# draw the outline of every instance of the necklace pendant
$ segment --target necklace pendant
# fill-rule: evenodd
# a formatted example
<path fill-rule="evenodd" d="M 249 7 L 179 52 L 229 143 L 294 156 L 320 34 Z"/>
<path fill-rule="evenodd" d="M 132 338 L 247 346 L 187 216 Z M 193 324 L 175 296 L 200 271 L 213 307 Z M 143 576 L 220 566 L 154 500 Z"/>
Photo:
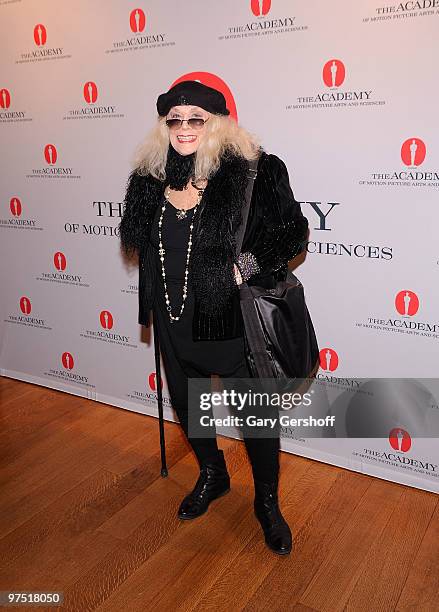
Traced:
<path fill-rule="evenodd" d="M 179 220 L 186 218 L 187 215 L 187 211 L 182 209 L 178 209 L 177 208 L 176 215 Z"/>

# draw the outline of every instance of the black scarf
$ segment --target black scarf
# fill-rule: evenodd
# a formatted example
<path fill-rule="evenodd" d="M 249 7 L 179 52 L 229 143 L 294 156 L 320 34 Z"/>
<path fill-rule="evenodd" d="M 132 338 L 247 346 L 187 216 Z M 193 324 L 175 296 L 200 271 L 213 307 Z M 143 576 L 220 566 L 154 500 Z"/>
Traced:
<path fill-rule="evenodd" d="M 182 155 L 175 150 L 171 143 L 169 143 L 166 167 L 165 169 L 166 177 L 166 182 L 172 189 L 179 190 L 183 190 L 186 186 L 190 178 L 194 176 L 195 157 L 197 153 L 193 153 L 188 155 Z"/>

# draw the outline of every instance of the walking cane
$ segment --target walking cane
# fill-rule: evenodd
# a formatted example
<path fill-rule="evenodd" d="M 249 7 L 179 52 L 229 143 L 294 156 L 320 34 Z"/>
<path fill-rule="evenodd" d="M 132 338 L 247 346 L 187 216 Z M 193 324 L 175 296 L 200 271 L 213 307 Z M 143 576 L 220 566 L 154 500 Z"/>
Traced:
<path fill-rule="evenodd" d="M 160 353 L 159 336 L 157 327 L 155 324 L 155 318 L 153 314 L 153 329 L 154 343 L 155 363 L 156 379 L 157 401 L 159 416 L 160 449 L 161 451 L 161 477 L 168 477 L 168 470 L 166 464 L 165 439 L 164 434 L 163 404 L 162 395 L 162 382 L 160 364 Z"/>

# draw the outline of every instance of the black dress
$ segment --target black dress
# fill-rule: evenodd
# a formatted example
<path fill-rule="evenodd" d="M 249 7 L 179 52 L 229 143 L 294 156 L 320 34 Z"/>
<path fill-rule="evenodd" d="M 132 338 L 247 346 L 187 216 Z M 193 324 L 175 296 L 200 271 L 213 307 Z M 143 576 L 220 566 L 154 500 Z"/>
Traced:
<path fill-rule="evenodd" d="M 165 207 L 162 224 L 162 242 L 165 250 L 164 261 L 167 289 L 173 316 L 179 315 L 183 297 L 184 275 L 186 265 L 187 249 L 191 222 L 194 214 L 195 207 L 187 211 L 185 218 L 178 219 L 176 213 L 177 209 L 165 197 L 157 208 L 151 227 L 150 241 L 156 272 L 154 307 L 158 310 L 160 335 L 165 337 L 160 338 L 161 342 L 166 342 L 173 350 L 181 366 L 188 376 L 208 376 L 213 373 L 222 376 L 232 376 L 246 369 L 243 336 L 222 340 L 206 340 L 192 341 L 192 321 L 194 309 L 194 293 L 189 281 L 183 313 L 178 321 L 171 321 L 166 305 L 161 265 L 159 254 L 158 223 L 164 201 Z M 196 235 L 193 233 L 192 243 Z"/>

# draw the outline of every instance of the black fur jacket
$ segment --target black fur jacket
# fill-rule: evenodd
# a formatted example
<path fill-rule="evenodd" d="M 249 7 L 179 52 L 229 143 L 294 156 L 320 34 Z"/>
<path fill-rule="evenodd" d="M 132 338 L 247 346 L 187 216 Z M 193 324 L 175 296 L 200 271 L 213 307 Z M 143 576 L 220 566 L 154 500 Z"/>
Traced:
<path fill-rule="evenodd" d="M 197 212 L 198 218 L 195 222 L 188 281 L 193 287 L 195 309 L 192 328 L 193 340 L 215 340 L 232 338 L 242 334 L 243 324 L 239 304 L 239 292 L 232 265 L 236 262 L 235 249 L 235 233 L 242 220 L 241 209 L 244 205 L 247 180 L 248 162 L 237 155 L 225 154 L 214 176 L 210 178 Z M 262 151 L 258 166 L 258 174 L 254 184 L 250 209 L 241 252 L 250 252 L 256 259 L 259 270 L 248 279 L 248 284 L 258 284 L 269 288 L 286 275 L 288 261 L 305 249 L 308 231 L 308 222 L 292 192 L 285 163 L 278 156 Z M 149 237 L 151 224 L 156 210 L 163 198 L 165 183 L 150 176 L 141 176 L 133 169 L 127 182 L 122 219 L 119 226 L 121 244 L 127 254 L 137 253 L 139 257 L 139 302 L 138 323 L 148 326 L 152 304 L 155 276 L 155 268 L 150 258 Z"/>

